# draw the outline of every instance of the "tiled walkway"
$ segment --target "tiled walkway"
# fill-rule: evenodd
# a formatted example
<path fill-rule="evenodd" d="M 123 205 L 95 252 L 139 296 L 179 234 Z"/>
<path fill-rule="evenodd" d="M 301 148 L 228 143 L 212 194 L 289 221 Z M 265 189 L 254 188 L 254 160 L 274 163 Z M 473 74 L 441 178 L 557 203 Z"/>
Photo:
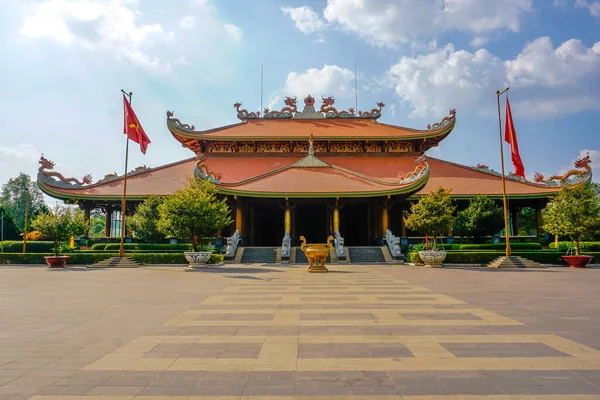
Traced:
<path fill-rule="evenodd" d="M 600 306 L 594 304 L 581 315 L 575 299 L 593 292 L 593 284 L 600 283 L 600 271 L 549 270 L 536 276 L 526 271 L 502 272 L 416 269 L 409 267 L 333 267 L 329 274 L 308 274 L 301 268 L 252 266 L 247 269 L 190 272 L 175 268 L 54 272 L 43 269 L 0 269 L 0 305 L 0 399 L 72 400 L 187 399 L 282 399 L 526 400 L 600 400 Z M 556 294 L 565 298 L 553 315 L 546 315 L 545 307 L 557 301 L 544 290 L 573 280 L 582 286 Z M 540 282 L 540 291 L 532 284 L 528 293 L 518 292 L 524 282 Z M 527 326 L 532 314 L 548 321 Z M 447 295 L 472 282 L 461 296 Z M 589 345 L 568 338 L 580 334 Z M 556 331 L 570 331 L 570 335 L 558 335 Z M 506 313 L 495 310 L 502 303 Z M 494 300 L 505 295 L 506 303 Z"/>

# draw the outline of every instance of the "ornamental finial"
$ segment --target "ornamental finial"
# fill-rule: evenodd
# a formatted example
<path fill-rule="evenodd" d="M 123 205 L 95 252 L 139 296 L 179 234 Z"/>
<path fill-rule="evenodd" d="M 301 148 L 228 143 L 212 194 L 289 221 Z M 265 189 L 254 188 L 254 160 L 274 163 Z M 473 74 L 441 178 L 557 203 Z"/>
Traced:
<path fill-rule="evenodd" d="M 309 94 L 305 99 L 304 97 L 304 102 L 306 107 L 313 107 L 315 103 L 315 98 L 313 97 Z"/>
<path fill-rule="evenodd" d="M 314 145 L 313 143 L 314 141 L 312 132 L 309 138 L 309 148 L 308 155 L 310 156 L 314 156 Z"/>

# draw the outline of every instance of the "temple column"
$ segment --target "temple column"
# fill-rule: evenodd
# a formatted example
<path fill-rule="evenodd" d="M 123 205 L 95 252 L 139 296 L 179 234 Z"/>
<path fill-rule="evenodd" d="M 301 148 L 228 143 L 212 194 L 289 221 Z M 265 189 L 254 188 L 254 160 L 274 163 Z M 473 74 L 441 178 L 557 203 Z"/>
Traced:
<path fill-rule="evenodd" d="M 237 200 L 236 208 L 236 212 L 235 225 L 237 231 L 238 229 L 240 237 L 241 236 L 243 236 L 243 212 L 240 199 L 235 196 L 234 199 Z"/>
<path fill-rule="evenodd" d="M 336 199 L 335 206 L 333 213 L 333 230 L 334 234 L 339 231 L 339 221 L 340 223 L 339 214 L 339 199 Z"/>
<path fill-rule="evenodd" d="M 386 203 L 382 209 L 382 236 L 385 236 L 387 231 L 389 228 L 389 223 L 388 208 Z"/>
<path fill-rule="evenodd" d="M 406 227 L 405 223 L 404 214 L 404 206 L 402 206 L 400 212 L 400 236 L 402 237 L 406 237 L 407 235 Z"/>
<path fill-rule="evenodd" d="M 286 197 L 286 202 L 284 214 L 284 232 L 289 232 L 287 233 L 291 234 L 291 212 L 288 199 Z"/>
<path fill-rule="evenodd" d="M 536 204 L 535 210 L 536 222 L 536 232 L 537 236 L 543 235 L 542 234 L 542 209 L 540 205 L 541 204 Z"/>
<path fill-rule="evenodd" d="M 89 236 L 90 224 L 90 220 L 91 208 L 89 205 L 85 204 L 83 208 L 84 214 L 84 224 L 85 222 L 84 236 L 88 237 Z"/>
<path fill-rule="evenodd" d="M 111 235 L 112 217 L 113 207 L 108 205 L 105 209 L 106 216 L 105 217 L 105 237 L 110 237 Z"/>
<path fill-rule="evenodd" d="M 519 214 L 520 208 L 519 208 L 515 206 L 511 211 L 512 225 L 512 235 L 514 236 L 518 236 L 519 232 Z"/>

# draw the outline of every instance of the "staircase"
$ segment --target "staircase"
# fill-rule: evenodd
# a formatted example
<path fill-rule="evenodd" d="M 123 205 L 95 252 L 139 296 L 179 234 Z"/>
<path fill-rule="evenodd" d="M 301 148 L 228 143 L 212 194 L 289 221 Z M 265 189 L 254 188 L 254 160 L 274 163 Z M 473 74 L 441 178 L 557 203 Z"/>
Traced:
<path fill-rule="evenodd" d="M 349 255 L 349 262 L 352 264 L 385 264 L 386 260 L 384 256 L 380 247 L 347 247 Z"/>
<path fill-rule="evenodd" d="M 490 268 L 546 268 L 545 266 L 539 263 L 517 256 L 503 256 L 496 259 L 487 265 Z"/>
<path fill-rule="evenodd" d="M 261 264 L 268 263 L 275 263 L 277 254 L 275 247 L 244 247 L 240 263 L 245 264 L 250 264 L 257 263 Z"/>
<path fill-rule="evenodd" d="M 111 267 L 120 268 L 136 268 L 143 265 L 138 261 L 129 257 L 113 257 L 108 259 L 98 262 L 92 265 L 92 267 L 111 268 Z"/>
<path fill-rule="evenodd" d="M 308 265 L 308 260 L 306 256 L 302 250 L 298 247 L 297 246 L 295 253 L 295 258 L 294 263 L 297 264 L 304 264 Z M 331 263 L 331 258 L 329 254 L 325 262 L 327 264 Z"/>

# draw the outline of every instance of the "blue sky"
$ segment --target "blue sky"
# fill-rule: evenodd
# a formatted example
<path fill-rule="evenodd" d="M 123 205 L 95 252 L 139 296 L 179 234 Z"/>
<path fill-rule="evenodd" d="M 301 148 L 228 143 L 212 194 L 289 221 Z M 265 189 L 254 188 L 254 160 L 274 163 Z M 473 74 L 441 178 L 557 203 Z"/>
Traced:
<path fill-rule="evenodd" d="M 0 17 L 0 78 L 3 94 L 0 98 L 0 183 L 22 172 L 35 174 L 40 153 L 56 162 L 58 172 L 79 178 L 90 172 L 96 180 L 111 172 L 123 173 L 125 137 L 122 133 L 121 88 L 134 92 L 133 105 L 152 143 L 145 157 L 134 147 L 130 154 L 130 169 L 140 165 L 157 166 L 192 156 L 171 137 L 165 125 L 165 111 L 175 110 L 175 116 L 201 130 L 237 122 L 232 104 L 240 100 L 249 111 L 260 109 L 260 64 L 264 64 L 264 107 L 281 108 L 283 96 L 335 96 L 339 108 L 354 106 L 354 67 L 356 62 L 359 109 L 372 109 L 379 100 L 386 104 L 381 122 L 421 129 L 444 118 L 450 108 L 457 108 L 458 123 L 452 135 L 427 154 L 471 166 L 482 163 L 499 170 L 498 137 L 495 90 L 508 86 L 522 156 L 529 179 L 536 170 L 548 175 L 568 170 L 573 160 L 589 151 L 598 182 L 600 159 L 600 0 L 330 0 L 326 1 L 222 0 L 9 0 Z"/>

